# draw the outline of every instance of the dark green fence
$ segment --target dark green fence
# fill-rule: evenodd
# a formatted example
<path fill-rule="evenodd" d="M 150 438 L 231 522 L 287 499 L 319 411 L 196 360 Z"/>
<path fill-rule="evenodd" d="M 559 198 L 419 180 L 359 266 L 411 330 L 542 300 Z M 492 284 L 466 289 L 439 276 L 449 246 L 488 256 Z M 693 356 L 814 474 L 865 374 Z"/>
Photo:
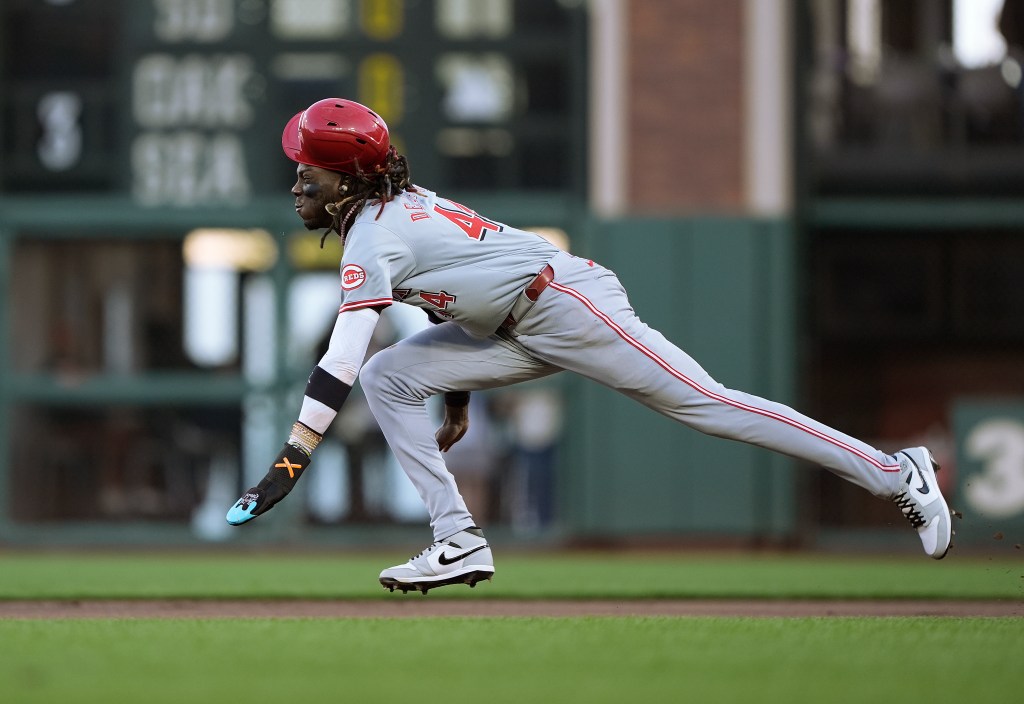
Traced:
<path fill-rule="evenodd" d="M 631 219 L 593 224 L 587 254 L 618 273 L 640 318 L 685 350 L 723 384 L 785 403 L 794 401 L 794 333 L 793 230 L 787 223 L 735 218 L 696 218 L 668 220 Z M 573 380 L 570 386 L 576 411 L 569 420 L 571 457 L 567 468 L 566 509 L 572 531 L 580 536 L 603 537 L 658 535 L 723 536 L 776 539 L 791 533 L 795 523 L 795 489 L 790 461 L 767 451 L 703 435 L 652 412 L 628 398 L 589 382 Z"/>

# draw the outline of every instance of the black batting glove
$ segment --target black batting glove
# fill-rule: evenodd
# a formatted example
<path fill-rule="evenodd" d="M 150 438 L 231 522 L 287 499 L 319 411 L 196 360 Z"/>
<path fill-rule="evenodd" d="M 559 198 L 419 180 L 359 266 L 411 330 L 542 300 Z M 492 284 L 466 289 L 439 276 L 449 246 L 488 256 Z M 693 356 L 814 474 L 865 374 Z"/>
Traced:
<path fill-rule="evenodd" d="M 310 457 L 300 449 L 290 444 L 285 444 L 265 477 L 254 487 L 248 490 L 228 511 L 226 517 L 227 522 L 232 525 L 240 525 L 266 512 L 287 495 L 295 486 L 302 473 L 310 463 Z"/>

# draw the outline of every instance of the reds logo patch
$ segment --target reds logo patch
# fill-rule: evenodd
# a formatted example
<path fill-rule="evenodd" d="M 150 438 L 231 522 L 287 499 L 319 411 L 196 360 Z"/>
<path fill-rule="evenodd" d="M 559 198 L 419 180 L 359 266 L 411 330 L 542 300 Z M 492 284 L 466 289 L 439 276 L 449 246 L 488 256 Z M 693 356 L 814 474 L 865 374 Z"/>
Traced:
<path fill-rule="evenodd" d="M 357 265 L 349 264 L 342 269 L 341 276 L 341 288 L 346 291 L 350 291 L 359 287 L 366 281 L 366 274 L 363 268 Z"/>

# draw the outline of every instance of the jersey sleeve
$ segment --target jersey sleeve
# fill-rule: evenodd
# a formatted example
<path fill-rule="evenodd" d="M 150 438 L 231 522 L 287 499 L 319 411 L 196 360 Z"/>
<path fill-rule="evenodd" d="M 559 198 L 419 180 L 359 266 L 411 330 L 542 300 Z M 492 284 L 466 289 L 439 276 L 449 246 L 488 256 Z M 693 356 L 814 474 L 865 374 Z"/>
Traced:
<path fill-rule="evenodd" d="M 370 223 L 357 223 L 348 234 L 341 263 L 341 303 L 339 313 L 371 307 L 391 306 L 393 300 L 393 288 L 408 275 L 414 263 L 412 254 L 406 243 L 386 228 Z"/>

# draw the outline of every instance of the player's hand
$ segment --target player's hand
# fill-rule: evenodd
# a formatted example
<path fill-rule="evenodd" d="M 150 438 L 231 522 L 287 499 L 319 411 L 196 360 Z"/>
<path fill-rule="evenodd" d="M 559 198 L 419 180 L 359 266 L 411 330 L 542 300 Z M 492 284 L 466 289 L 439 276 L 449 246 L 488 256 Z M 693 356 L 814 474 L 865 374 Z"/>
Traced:
<path fill-rule="evenodd" d="M 438 446 L 442 452 L 446 452 L 465 435 L 469 427 L 468 405 L 462 406 L 450 406 L 446 405 L 444 422 L 435 435 Z"/>
<path fill-rule="evenodd" d="M 227 522 L 232 525 L 240 525 L 266 512 L 287 495 L 294 487 L 302 473 L 309 464 L 310 458 L 300 449 L 287 443 L 278 455 L 267 474 L 256 487 L 249 489 L 229 510 L 226 516 Z"/>

